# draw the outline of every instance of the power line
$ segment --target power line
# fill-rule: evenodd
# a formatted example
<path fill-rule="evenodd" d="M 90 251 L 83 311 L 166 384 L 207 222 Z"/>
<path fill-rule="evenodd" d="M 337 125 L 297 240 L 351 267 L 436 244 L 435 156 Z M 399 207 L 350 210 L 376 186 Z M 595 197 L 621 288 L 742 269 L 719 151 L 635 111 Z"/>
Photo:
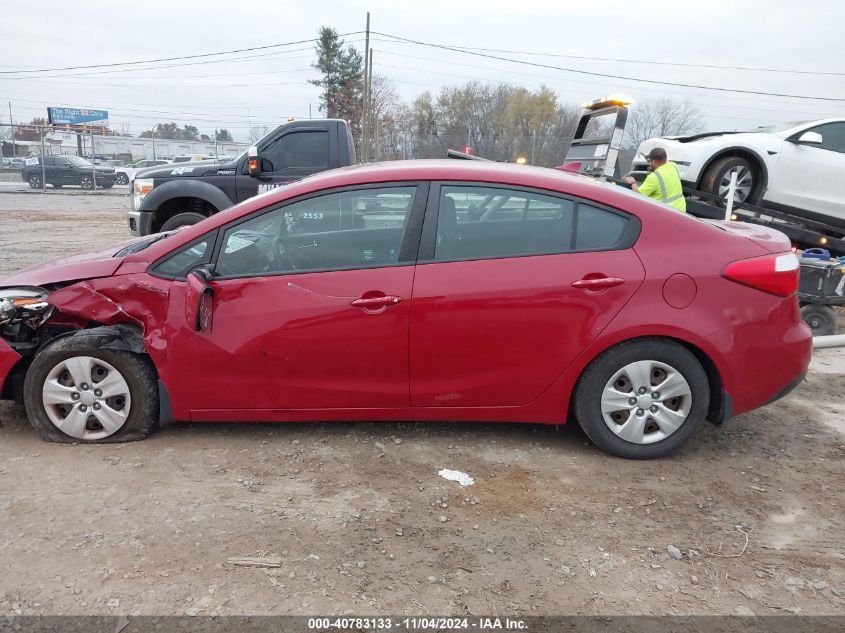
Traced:
<path fill-rule="evenodd" d="M 638 60 L 615 58 L 596 57 L 576 55 L 537 52 L 502 49 L 472 47 L 457 45 L 453 45 L 453 48 L 468 51 L 492 52 L 533 56 L 563 58 L 620 63 L 625 63 L 687 67 L 762 72 L 832 76 L 845 76 L 845 73 L 839 72 L 815 71 L 788 69 L 779 69 L 760 67 L 737 66 L 672 62 L 649 60 Z M 376 41 L 389 42 L 394 40 L 372 38 Z"/>
<path fill-rule="evenodd" d="M 732 103 L 728 104 L 720 104 L 696 99 L 696 105 L 706 104 L 715 108 L 728 108 L 732 109 L 779 112 L 794 112 L 801 111 L 822 117 L 829 118 L 838 114 L 841 110 L 834 112 L 809 112 L 802 109 L 805 104 L 793 104 L 778 100 L 762 100 L 767 102 L 771 102 L 794 106 L 790 108 L 781 108 L 777 109 L 742 106 L 737 106 Z M 463 74 L 451 73 L 417 67 L 417 68 L 386 64 L 378 64 L 383 68 L 392 68 L 409 71 L 452 76 L 467 79 L 472 79 L 517 86 L 525 84 Z M 553 81 L 561 81 L 561 77 L 552 77 L 513 70 L 509 71 L 478 65 L 449 61 L 449 65 L 484 70 L 498 73 L 519 74 L 519 77 L 530 77 Z M 376 49 L 383 55 L 404 57 L 417 60 L 433 62 L 440 62 L 429 58 Z M 601 87 L 607 90 L 608 84 L 598 82 L 566 80 L 570 83 Z M 685 95 L 680 91 L 673 91 L 656 88 L 643 88 L 650 92 L 673 95 Z M 558 92 L 578 94 L 575 89 L 553 86 L 547 86 Z M 814 104 L 814 108 L 839 108 L 834 105 Z M 732 100 L 729 96 L 711 95 L 715 99 Z M 399 83 L 410 83 L 401 80 L 391 79 Z"/>
<path fill-rule="evenodd" d="M 303 40 L 238 49 L 208 53 L 147 60 L 88 65 L 22 70 L 1 70 L 0 74 L 38 73 L 113 67 L 145 64 L 203 58 L 222 55 L 255 51 L 316 42 L 319 38 L 312 38 Z M 338 35 L 342 37 L 360 34 L 362 30 Z"/>
<path fill-rule="evenodd" d="M 770 96 L 822 101 L 845 102 L 845 98 L 802 95 L 757 91 L 672 82 L 624 76 L 570 68 L 536 62 L 532 62 L 467 50 L 451 46 L 431 43 L 374 31 L 370 31 L 378 35 L 423 46 L 456 52 L 518 64 L 574 73 L 636 82 L 715 91 L 745 94 Z"/>

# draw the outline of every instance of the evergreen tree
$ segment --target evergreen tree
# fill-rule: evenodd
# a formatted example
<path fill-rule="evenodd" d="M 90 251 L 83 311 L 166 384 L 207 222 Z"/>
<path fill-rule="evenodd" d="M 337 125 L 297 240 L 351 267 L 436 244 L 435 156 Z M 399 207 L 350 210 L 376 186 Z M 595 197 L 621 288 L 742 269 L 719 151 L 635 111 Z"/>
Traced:
<path fill-rule="evenodd" d="M 321 88 L 320 105 L 327 117 L 344 119 L 349 122 L 356 137 L 360 129 L 362 106 L 363 72 L 363 57 L 351 44 L 344 49 L 344 42 L 338 35 L 335 29 L 325 26 L 320 28 L 318 41 L 316 45 L 317 61 L 312 66 L 321 73 L 321 79 L 309 81 L 310 83 Z"/>

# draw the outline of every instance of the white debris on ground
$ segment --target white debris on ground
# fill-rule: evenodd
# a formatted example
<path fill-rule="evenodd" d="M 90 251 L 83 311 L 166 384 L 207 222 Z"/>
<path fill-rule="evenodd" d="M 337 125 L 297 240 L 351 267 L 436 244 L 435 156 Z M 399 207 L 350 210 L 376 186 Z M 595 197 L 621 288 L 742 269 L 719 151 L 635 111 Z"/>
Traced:
<path fill-rule="evenodd" d="M 462 486 L 470 486 L 475 483 L 474 479 L 469 475 L 463 472 L 449 469 L 441 469 L 438 474 L 445 479 L 458 482 Z"/>

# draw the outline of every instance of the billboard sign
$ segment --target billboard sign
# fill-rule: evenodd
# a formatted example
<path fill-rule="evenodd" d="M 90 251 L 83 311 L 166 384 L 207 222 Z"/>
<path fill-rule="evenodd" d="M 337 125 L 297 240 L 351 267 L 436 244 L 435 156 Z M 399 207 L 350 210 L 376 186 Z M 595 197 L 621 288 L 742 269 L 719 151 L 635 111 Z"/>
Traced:
<path fill-rule="evenodd" d="M 99 110 L 59 107 L 48 107 L 48 120 L 51 125 L 81 125 L 85 124 L 95 126 L 102 126 L 104 127 L 108 125 L 108 112 L 105 110 Z"/>

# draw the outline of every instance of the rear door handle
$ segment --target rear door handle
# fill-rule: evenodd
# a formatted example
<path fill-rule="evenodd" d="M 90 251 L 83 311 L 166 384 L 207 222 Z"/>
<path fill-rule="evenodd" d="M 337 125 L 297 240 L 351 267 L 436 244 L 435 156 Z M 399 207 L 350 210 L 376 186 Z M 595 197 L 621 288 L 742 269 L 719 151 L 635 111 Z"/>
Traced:
<path fill-rule="evenodd" d="M 401 302 L 402 298 L 397 296 L 388 295 L 384 296 L 367 298 L 359 298 L 351 301 L 351 306 L 369 309 L 375 309 L 395 305 Z"/>
<path fill-rule="evenodd" d="M 571 283 L 572 287 L 587 290 L 595 291 L 602 290 L 623 284 L 626 280 L 616 277 L 601 277 L 597 278 L 585 278 Z"/>

